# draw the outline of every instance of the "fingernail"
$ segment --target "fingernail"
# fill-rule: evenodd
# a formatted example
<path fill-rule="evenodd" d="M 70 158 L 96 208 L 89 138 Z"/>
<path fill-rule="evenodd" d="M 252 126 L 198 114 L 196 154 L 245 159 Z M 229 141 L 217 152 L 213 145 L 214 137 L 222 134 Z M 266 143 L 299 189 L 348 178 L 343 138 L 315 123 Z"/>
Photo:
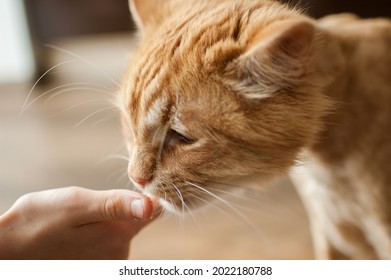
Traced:
<path fill-rule="evenodd" d="M 144 213 L 143 204 L 141 199 L 135 199 L 137 200 L 133 200 L 131 204 L 131 210 L 134 218 L 139 219 L 143 219 L 144 217 Z"/>

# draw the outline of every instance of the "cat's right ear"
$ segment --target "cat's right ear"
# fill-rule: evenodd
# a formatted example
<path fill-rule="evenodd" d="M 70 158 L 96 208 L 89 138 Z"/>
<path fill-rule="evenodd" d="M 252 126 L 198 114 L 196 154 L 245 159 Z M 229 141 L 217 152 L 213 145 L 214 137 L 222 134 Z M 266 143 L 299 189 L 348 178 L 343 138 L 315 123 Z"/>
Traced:
<path fill-rule="evenodd" d="M 272 96 L 274 93 L 279 92 L 299 86 L 306 72 L 308 61 L 310 57 L 314 42 L 315 34 L 315 26 L 311 21 L 304 19 L 278 21 L 267 27 L 254 37 L 252 42 L 246 49 L 244 53 L 228 65 L 226 70 L 231 86 L 240 93 L 248 98 L 258 99 Z"/>
<path fill-rule="evenodd" d="M 129 4 L 132 16 L 138 28 L 143 32 L 147 30 L 152 30 L 156 27 L 160 25 L 163 20 L 165 16 L 164 14 L 166 9 L 167 2 L 170 0 L 129 0 Z"/>

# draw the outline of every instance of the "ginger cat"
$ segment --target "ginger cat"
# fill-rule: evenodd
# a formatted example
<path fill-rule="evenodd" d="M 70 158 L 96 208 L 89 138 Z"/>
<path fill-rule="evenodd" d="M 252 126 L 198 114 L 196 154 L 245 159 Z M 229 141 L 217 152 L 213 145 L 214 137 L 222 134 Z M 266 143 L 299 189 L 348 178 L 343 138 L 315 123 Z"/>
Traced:
<path fill-rule="evenodd" d="M 133 15 L 140 29 L 142 37 L 138 50 L 134 53 L 125 79 L 121 97 L 124 127 L 130 155 L 129 174 L 133 182 L 145 193 L 156 196 L 166 209 L 180 211 L 193 207 L 214 195 L 215 188 L 230 190 L 231 184 L 247 180 L 262 182 L 289 172 L 308 211 L 317 258 L 391 259 L 391 21 L 384 19 L 361 20 L 350 14 L 335 15 L 315 20 L 288 6 L 268 0 L 134 0 L 130 2 Z"/>

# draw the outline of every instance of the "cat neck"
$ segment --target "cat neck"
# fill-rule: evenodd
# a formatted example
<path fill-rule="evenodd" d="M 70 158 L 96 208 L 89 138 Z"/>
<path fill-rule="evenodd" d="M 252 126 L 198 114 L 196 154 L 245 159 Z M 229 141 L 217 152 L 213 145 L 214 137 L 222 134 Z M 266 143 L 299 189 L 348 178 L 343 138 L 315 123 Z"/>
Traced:
<path fill-rule="evenodd" d="M 320 133 L 313 145 L 307 151 L 329 164 L 333 164 L 337 161 L 345 158 L 348 152 L 346 148 L 352 139 L 348 132 L 349 130 L 348 116 L 351 110 L 347 104 L 347 94 L 349 86 L 349 64 L 351 64 L 352 59 L 344 47 L 344 40 L 326 29 L 322 35 L 321 43 L 321 49 L 314 58 L 314 73 L 318 73 L 311 79 L 319 80 L 320 90 L 327 100 L 331 100 L 331 107 L 322 118 Z"/>
<path fill-rule="evenodd" d="M 367 151 L 376 151 L 376 144 L 380 145 L 385 138 L 384 134 L 391 130 L 391 126 L 388 121 L 391 117 L 391 113 L 388 107 L 391 102 L 391 96 L 389 92 L 391 81 L 387 76 L 391 69 L 390 65 L 391 61 L 387 51 L 391 42 L 391 38 L 375 31 L 383 29 L 381 21 L 373 24 L 369 21 L 358 24 L 351 20 L 342 19 L 344 24 L 336 26 L 337 22 L 325 28 L 327 35 L 326 47 L 319 61 L 319 67 L 326 69 L 330 83 L 324 87 L 323 93 L 333 101 L 333 109 L 323 119 L 323 128 L 318 136 L 318 141 L 309 149 L 328 164 L 334 165 L 349 158 L 365 146 Z M 376 41 L 376 48 L 373 47 Z"/>

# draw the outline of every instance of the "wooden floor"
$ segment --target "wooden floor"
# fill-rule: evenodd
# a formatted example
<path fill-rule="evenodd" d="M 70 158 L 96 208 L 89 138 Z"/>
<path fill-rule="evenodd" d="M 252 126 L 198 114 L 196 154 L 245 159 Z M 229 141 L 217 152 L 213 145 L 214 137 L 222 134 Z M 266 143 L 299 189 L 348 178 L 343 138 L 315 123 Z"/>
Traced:
<path fill-rule="evenodd" d="M 129 187 L 125 171 L 126 162 L 119 159 L 101 160 L 111 154 L 123 153 L 122 140 L 118 119 L 108 107 L 109 102 L 102 100 L 108 97 L 103 87 L 108 87 L 111 93 L 116 93 L 116 87 L 110 82 L 104 83 L 95 76 L 79 75 L 80 71 L 88 74 L 88 68 L 81 70 L 79 64 L 76 70 L 58 69 L 55 83 L 37 88 L 29 99 L 29 103 L 40 94 L 60 86 L 75 87 L 74 91 L 61 94 L 52 99 L 53 92 L 32 104 L 21 116 L 20 112 L 32 85 L 0 86 L 0 211 L 5 212 L 19 196 L 25 193 L 44 189 L 75 185 L 96 189 L 125 188 Z M 207 206 L 183 218 L 167 215 L 161 218 L 142 231 L 134 240 L 132 247 L 132 258 L 137 259 L 312 259 L 313 257 L 307 219 L 301 204 L 289 181 L 285 179 L 270 188 L 239 190 L 225 197 L 235 209 L 214 202 L 212 206 Z M 118 46 L 117 41 L 109 45 L 105 39 L 103 47 L 94 49 L 95 61 L 100 57 L 105 57 L 105 53 L 113 53 L 113 46 Z M 91 51 L 83 53 L 82 49 L 91 50 L 87 47 L 64 42 L 66 47 L 86 56 L 91 55 Z M 73 127 L 89 115 L 85 122 L 79 126 Z M 97 61 L 100 67 L 105 67 L 105 61 Z M 99 81 L 100 87 L 87 85 Z M 114 66 L 113 72 L 118 71 L 119 64 Z M 99 46 L 99 40 L 94 42 L 94 46 Z M 68 112 L 58 113 L 72 107 Z M 111 117 L 103 123 L 99 121 Z"/>

